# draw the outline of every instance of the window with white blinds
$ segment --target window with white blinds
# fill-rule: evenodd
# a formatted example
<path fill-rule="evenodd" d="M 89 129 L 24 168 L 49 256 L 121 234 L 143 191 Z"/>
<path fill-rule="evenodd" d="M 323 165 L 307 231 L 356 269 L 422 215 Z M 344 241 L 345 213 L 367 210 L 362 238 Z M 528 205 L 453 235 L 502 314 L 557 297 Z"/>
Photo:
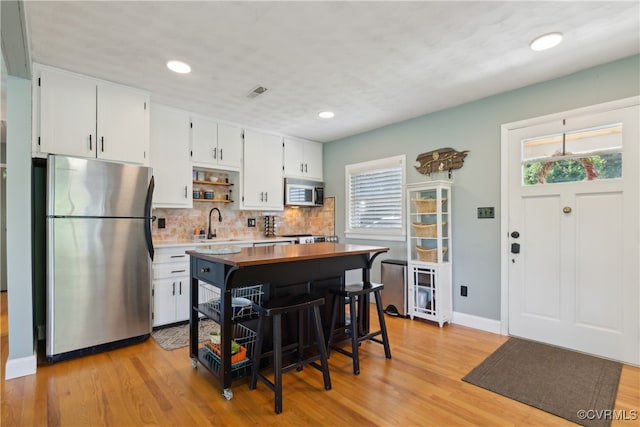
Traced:
<path fill-rule="evenodd" d="M 346 229 L 345 234 L 347 238 L 357 238 L 383 240 L 404 240 L 404 208 L 405 156 L 397 156 L 383 159 L 355 164 L 347 165 L 345 169 L 346 175 L 345 179 L 347 200 L 346 207 Z"/>

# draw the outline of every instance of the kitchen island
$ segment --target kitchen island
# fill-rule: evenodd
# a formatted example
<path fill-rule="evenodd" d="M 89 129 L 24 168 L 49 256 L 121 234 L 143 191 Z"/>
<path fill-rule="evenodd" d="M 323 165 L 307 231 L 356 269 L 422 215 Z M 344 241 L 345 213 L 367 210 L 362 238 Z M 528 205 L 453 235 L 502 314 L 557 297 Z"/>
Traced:
<path fill-rule="evenodd" d="M 200 248 L 189 251 L 191 280 L 190 293 L 190 355 L 195 368 L 199 362 L 220 377 L 225 398 L 232 399 L 231 385 L 233 377 L 242 375 L 247 368 L 237 363 L 232 365 L 231 343 L 238 334 L 238 324 L 242 331 L 251 331 L 251 326 L 255 321 L 255 315 L 239 313 L 236 304 L 232 304 L 232 298 L 238 295 L 239 290 L 260 286 L 260 298 L 265 301 L 269 298 L 300 293 L 314 292 L 328 297 L 329 289 L 344 286 L 345 270 L 362 269 L 362 281 L 369 284 L 371 266 L 377 256 L 388 251 L 386 247 L 356 245 L 333 243 L 316 243 L 318 244 L 250 247 L 249 248 L 223 247 Z M 219 323 L 221 332 L 219 348 L 220 357 L 213 360 L 209 357 L 205 348 L 198 346 L 198 324 L 201 314 Z M 212 301 L 200 301 L 200 281 L 212 285 L 219 290 L 219 301 L 214 301 L 217 306 L 212 310 Z M 323 318 L 327 326 L 332 301 L 326 300 Z M 368 315 L 366 309 L 363 317 L 367 323 Z M 245 332 L 238 339 L 246 339 Z"/>

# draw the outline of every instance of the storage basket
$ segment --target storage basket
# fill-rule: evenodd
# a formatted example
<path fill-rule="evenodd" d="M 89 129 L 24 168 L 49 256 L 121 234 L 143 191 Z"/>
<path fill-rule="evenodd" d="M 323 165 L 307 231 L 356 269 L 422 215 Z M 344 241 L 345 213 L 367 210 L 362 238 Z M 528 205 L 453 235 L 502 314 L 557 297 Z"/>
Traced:
<path fill-rule="evenodd" d="M 436 207 L 437 199 L 435 198 L 418 198 L 413 200 L 416 206 L 417 213 L 435 213 L 437 210 L 437 205 Z M 446 202 L 447 198 L 442 198 L 442 203 Z"/>
<path fill-rule="evenodd" d="M 438 261 L 437 252 L 437 248 L 430 249 L 426 248 L 416 245 L 417 254 L 419 261 L 426 262 L 437 263 Z M 442 250 L 443 258 L 448 249 L 448 248 L 443 246 Z"/>
<path fill-rule="evenodd" d="M 232 319 L 244 317 L 256 317 L 257 313 L 253 308 L 252 303 L 260 304 L 264 293 L 261 284 L 232 289 Z M 220 288 L 214 286 L 206 283 L 200 282 L 199 287 L 199 307 L 202 312 L 208 316 L 220 316 L 221 309 Z"/>
<path fill-rule="evenodd" d="M 437 234 L 438 224 L 434 223 L 429 224 L 425 223 L 411 223 L 414 229 L 417 237 L 437 238 Z M 442 226 L 446 226 L 446 222 L 442 222 Z"/>
<path fill-rule="evenodd" d="M 244 346 L 240 345 L 238 351 L 231 356 L 231 364 L 235 365 L 239 363 L 247 361 L 247 350 Z M 207 350 L 212 353 L 213 356 L 219 360 L 221 356 L 221 350 L 219 345 L 210 342 L 203 344 Z"/>

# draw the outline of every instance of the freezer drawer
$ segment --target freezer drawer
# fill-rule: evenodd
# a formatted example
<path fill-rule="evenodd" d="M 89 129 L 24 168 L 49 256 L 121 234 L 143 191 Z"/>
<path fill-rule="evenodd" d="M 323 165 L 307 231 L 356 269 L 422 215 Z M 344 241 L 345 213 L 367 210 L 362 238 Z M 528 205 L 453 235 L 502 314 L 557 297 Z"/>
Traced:
<path fill-rule="evenodd" d="M 384 288 L 381 293 L 383 307 L 386 314 L 407 317 L 407 296 L 406 292 L 407 274 L 407 261 L 390 259 L 381 261 L 381 277 Z"/>
<path fill-rule="evenodd" d="M 148 334 L 151 330 L 150 291 L 151 265 L 143 233 L 144 219 L 94 218 L 47 218 L 48 240 L 47 279 L 47 332 L 46 353 L 50 356 Z"/>

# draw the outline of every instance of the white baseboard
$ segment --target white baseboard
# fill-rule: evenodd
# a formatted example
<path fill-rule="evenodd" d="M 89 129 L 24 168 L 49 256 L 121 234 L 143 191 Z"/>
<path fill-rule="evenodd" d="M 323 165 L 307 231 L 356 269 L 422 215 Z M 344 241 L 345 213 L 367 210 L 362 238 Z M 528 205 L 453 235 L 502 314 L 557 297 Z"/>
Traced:
<path fill-rule="evenodd" d="M 5 368 L 5 380 L 36 374 L 37 358 L 35 352 L 33 355 L 25 357 L 14 359 L 8 359 Z"/>
<path fill-rule="evenodd" d="M 464 313 L 457 312 L 453 312 L 452 323 L 477 329 L 497 334 L 501 334 L 501 322 L 498 320 L 490 319 L 468 314 Z"/>

